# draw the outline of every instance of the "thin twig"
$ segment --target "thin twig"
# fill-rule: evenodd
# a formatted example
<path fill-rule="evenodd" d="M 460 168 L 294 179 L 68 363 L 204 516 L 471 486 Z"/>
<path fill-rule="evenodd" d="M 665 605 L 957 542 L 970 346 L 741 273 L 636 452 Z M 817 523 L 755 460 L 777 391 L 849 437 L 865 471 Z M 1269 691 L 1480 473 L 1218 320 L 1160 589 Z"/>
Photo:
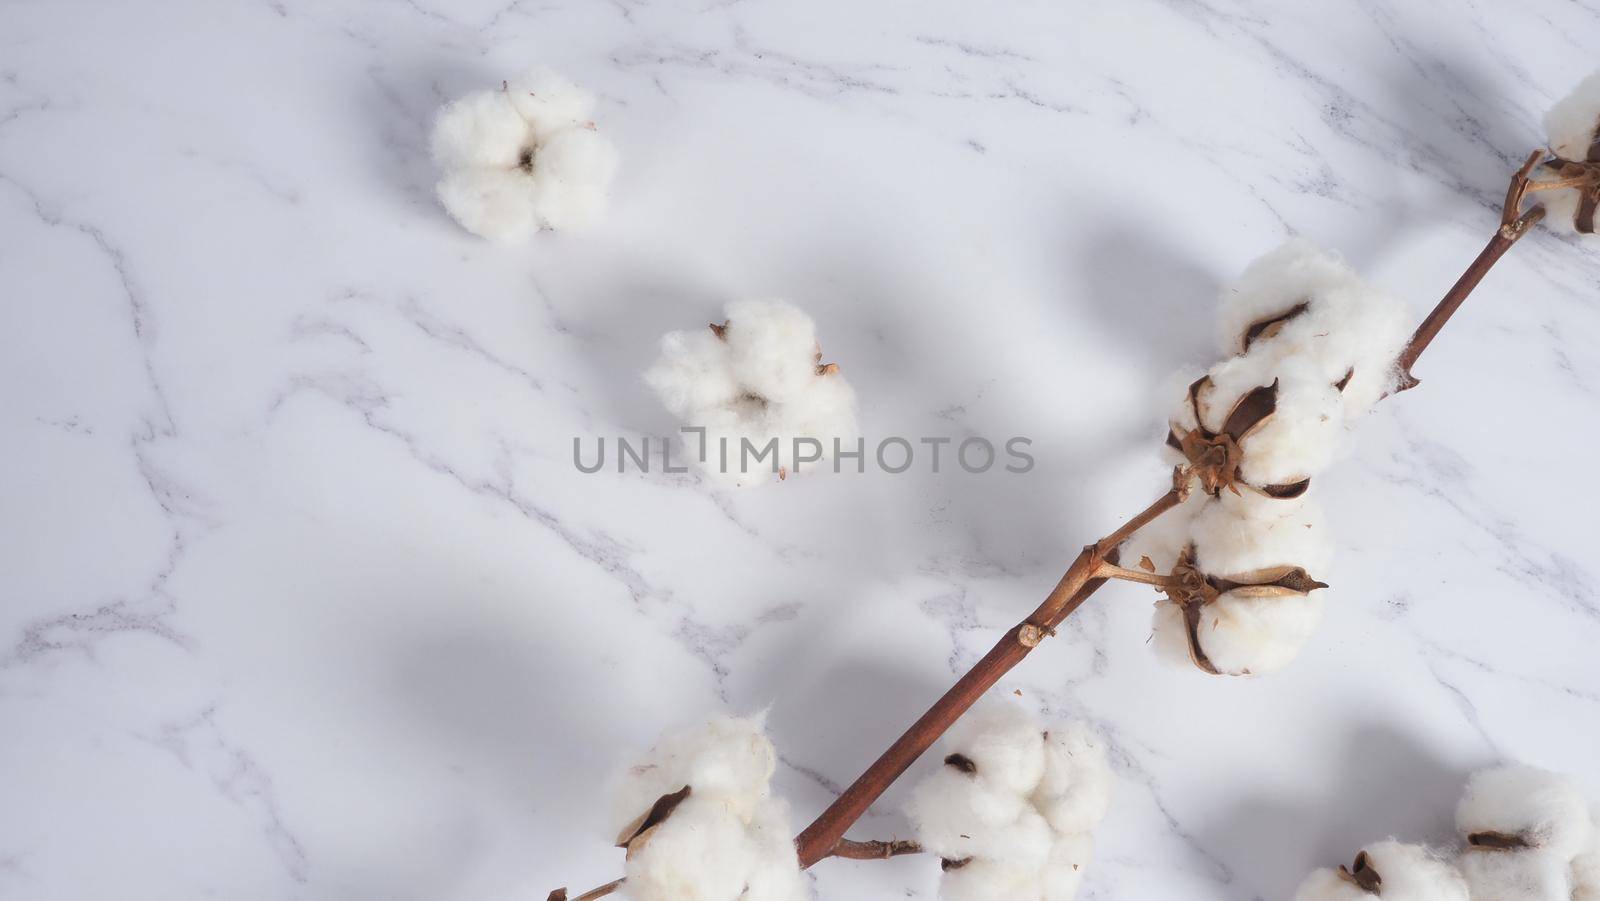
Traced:
<path fill-rule="evenodd" d="M 856 860 L 880 860 L 905 855 L 922 853 L 923 849 L 918 842 L 907 840 L 887 840 L 857 841 L 841 838 L 827 856 Z"/>
<path fill-rule="evenodd" d="M 547 897 L 547 901 L 593 901 L 611 894 L 620 888 L 624 883 L 626 879 L 620 878 L 598 887 L 573 898 L 569 899 L 565 888 L 559 888 L 551 892 Z"/>
<path fill-rule="evenodd" d="M 1099 577 L 1129 581 L 1161 587 L 1165 587 L 1172 584 L 1172 578 L 1166 575 L 1134 569 L 1125 568 L 1109 562 L 1103 562 L 1097 567 L 1095 575 Z"/>

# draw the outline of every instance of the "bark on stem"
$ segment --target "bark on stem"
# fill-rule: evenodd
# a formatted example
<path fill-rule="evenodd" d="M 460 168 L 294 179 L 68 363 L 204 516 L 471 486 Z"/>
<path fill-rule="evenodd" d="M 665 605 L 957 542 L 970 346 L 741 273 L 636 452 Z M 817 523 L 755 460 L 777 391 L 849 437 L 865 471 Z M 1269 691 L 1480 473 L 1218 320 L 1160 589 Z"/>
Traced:
<path fill-rule="evenodd" d="M 1004 634 L 992 649 L 927 711 L 795 839 L 801 867 L 806 868 L 829 855 L 847 829 L 863 815 L 869 806 L 937 739 L 990 688 L 1097 590 L 1106 579 L 1094 577 L 1097 569 L 1133 531 L 1180 503 L 1180 493 L 1174 488 L 1102 541 L 1084 548 L 1050 594 L 1032 614 Z"/>
<path fill-rule="evenodd" d="M 922 853 L 923 849 L 918 842 L 907 840 L 888 840 L 856 841 L 841 838 L 827 856 L 857 860 L 880 860 L 905 855 Z"/>

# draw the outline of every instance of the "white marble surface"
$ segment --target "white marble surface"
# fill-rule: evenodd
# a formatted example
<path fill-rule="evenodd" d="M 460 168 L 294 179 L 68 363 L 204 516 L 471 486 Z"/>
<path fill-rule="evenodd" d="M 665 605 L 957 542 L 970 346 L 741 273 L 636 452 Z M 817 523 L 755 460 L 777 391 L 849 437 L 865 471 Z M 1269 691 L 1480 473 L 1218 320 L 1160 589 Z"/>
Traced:
<path fill-rule="evenodd" d="M 783 789 L 803 822 L 1052 585 L 1075 549 L 1154 496 L 1162 480 L 1150 389 L 1180 363 L 1207 358 L 1214 293 L 1251 258 L 1297 232 L 1341 249 L 1368 275 L 1426 310 L 1482 245 L 1513 162 L 1540 141 L 1541 110 L 1593 66 L 1600 7 L 1579 2 L 1271 4 L 1234 0 L 1068 4 L 656 2 L 184 2 L 140 4 L 10 1 L 0 13 L 0 897 L 25 899 L 542 899 L 549 887 L 606 882 L 621 865 L 599 824 L 600 782 L 625 750 L 708 710 L 771 707 Z M 1251 683 L 1164 670 L 1146 649 L 1149 593 L 1109 588 L 1003 685 L 1050 711 L 1093 718 L 1112 736 L 1120 788 L 1084 898 L 1283 899 L 1304 872 L 1385 834 L 1442 840 L 1463 773 L 1505 755 L 1574 773 L 1600 794 L 1600 565 L 1593 560 L 1600 256 L 1543 233 L 1515 249 L 1417 369 L 1425 386 L 1384 407 L 1322 489 L 1341 539 L 1328 620 L 1289 672 Z M 860 394 L 870 435 L 1031 435 L 1039 465 L 1030 475 L 825 476 L 728 496 L 690 476 L 577 474 L 572 436 L 658 433 L 670 426 L 637 378 L 660 332 L 707 321 L 729 297 L 782 295 L 809 307 Z M 437 104 L 538 61 L 594 87 L 624 160 L 613 216 L 598 233 L 495 248 L 460 232 L 431 200 L 425 128 Z M 824 899 L 931 898 L 938 868 L 910 859 L 815 868 Z M 903 835 L 896 789 L 854 834 Z"/>

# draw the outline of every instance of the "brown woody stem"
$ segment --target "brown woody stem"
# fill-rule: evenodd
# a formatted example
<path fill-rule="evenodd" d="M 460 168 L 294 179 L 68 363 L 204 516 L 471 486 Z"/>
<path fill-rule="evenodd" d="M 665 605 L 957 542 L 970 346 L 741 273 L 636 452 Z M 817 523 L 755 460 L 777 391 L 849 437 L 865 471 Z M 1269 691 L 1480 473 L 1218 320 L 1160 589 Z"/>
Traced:
<path fill-rule="evenodd" d="M 1095 573 L 1125 538 L 1180 502 L 1180 493 L 1174 488 L 1102 540 L 1083 549 L 1050 594 L 1031 615 L 1005 633 L 993 648 L 894 742 L 889 748 L 795 839 L 802 868 L 807 867 L 828 856 L 848 828 L 864 814 L 869 806 L 937 739 L 990 688 L 1059 625 L 1106 581 Z"/>
<path fill-rule="evenodd" d="M 625 880 L 620 878 L 591 890 L 573 898 L 568 898 L 565 888 L 560 888 L 553 891 L 547 896 L 547 901 L 593 901 L 611 894 L 617 890 L 624 884 Z"/>
<path fill-rule="evenodd" d="M 1502 212 L 1502 224 L 1478 256 L 1419 326 L 1397 360 L 1400 376 L 1397 392 L 1415 387 L 1419 382 L 1411 373 L 1412 367 L 1434 338 L 1501 257 L 1544 216 L 1544 208 L 1536 205 L 1526 213 L 1520 213 L 1522 201 L 1529 188 L 1529 175 L 1544 156 L 1543 151 L 1535 151 L 1512 178 Z"/>
<path fill-rule="evenodd" d="M 923 849 L 918 842 L 907 840 L 888 840 L 857 841 L 841 838 L 827 856 L 856 860 L 880 860 L 905 855 L 922 853 Z"/>
<path fill-rule="evenodd" d="M 1122 567 L 1109 562 L 1102 562 L 1096 570 L 1095 574 L 1097 578 L 1117 579 L 1162 587 L 1172 584 L 1172 579 L 1168 576 L 1160 574 Z"/>

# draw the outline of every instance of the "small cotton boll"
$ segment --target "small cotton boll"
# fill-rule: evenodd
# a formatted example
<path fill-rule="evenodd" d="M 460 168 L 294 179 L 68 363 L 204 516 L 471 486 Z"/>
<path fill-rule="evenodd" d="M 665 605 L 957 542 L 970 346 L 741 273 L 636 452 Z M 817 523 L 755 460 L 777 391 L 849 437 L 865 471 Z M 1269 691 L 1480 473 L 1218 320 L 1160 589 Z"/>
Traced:
<path fill-rule="evenodd" d="M 1202 572 L 1215 577 L 1235 576 L 1261 569 L 1283 566 L 1300 566 L 1314 578 L 1327 571 L 1332 557 L 1332 549 L 1320 506 L 1308 497 L 1284 499 L 1267 497 L 1250 491 L 1243 491 L 1238 495 L 1227 492 L 1203 507 L 1189 524 L 1189 541 L 1195 545 L 1197 565 Z"/>
<path fill-rule="evenodd" d="M 959 860 L 971 857 L 1038 866 L 1049 854 L 1052 836 L 1047 822 L 1023 797 L 945 764 L 917 784 L 905 809 L 918 841 L 926 850 L 944 859 Z"/>
<path fill-rule="evenodd" d="M 671 333 L 662 339 L 662 357 L 644 376 L 669 410 L 686 426 L 704 428 L 705 470 L 739 485 L 771 480 L 780 468 L 791 475 L 799 471 L 798 454 L 812 455 L 819 449 L 795 440 L 807 438 L 817 441 L 823 461 L 831 457 L 835 441 L 848 447 L 857 433 L 855 393 L 840 370 L 819 371 L 815 325 L 809 316 L 782 300 L 732 303 L 726 309 L 726 327 Z M 751 454 L 740 453 L 747 439 Z M 688 448 L 698 460 L 700 447 Z M 820 466 L 820 461 L 806 461 L 810 467 Z M 775 440 L 775 453 L 765 451 Z"/>
<path fill-rule="evenodd" d="M 436 119 L 431 139 L 432 155 L 444 174 L 435 188 L 443 206 L 464 228 L 483 237 L 505 242 L 523 239 L 540 227 L 569 228 L 593 224 L 604 210 L 616 165 L 615 148 L 592 129 L 593 98 L 560 78 L 542 70 L 499 90 L 474 93 L 445 105 Z"/>
<path fill-rule="evenodd" d="M 1339 391 L 1321 379 L 1304 360 L 1289 359 L 1279 368 L 1275 412 L 1239 442 L 1243 457 L 1239 475 L 1249 484 L 1261 486 L 1291 484 L 1320 473 L 1332 462 L 1345 432 L 1343 401 Z"/>
<path fill-rule="evenodd" d="M 1457 809 L 1457 826 L 1463 837 L 1478 833 L 1498 833 L 1520 837 L 1532 846 L 1568 861 L 1588 847 L 1595 833 L 1587 803 L 1573 782 L 1561 775 L 1527 765 L 1511 764 L 1479 771 L 1471 776 Z"/>
<path fill-rule="evenodd" d="M 1556 855 L 1540 851 L 1508 851 L 1481 849 L 1467 849 L 1458 857 L 1457 866 L 1469 884 L 1471 901 L 1571 901 L 1573 890 L 1569 863 Z"/>
<path fill-rule="evenodd" d="M 1200 647 L 1213 666 L 1222 673 L 1238 675 L 1262 675 L 1281 669 L 1293 660 L 1304 647 L 1320 622 L 1323 611 L 1323 601 L 1319 594 L 1262 597 L 1254 595 L 1247 588 L 1224 592 L 1217 601 L 1203 607 L 1197 631 Z"/>
<path fill-rule="evenodd" d="M 1072 722 L 1051 727 L 1046 735 L 1044 774 L 1033 794 L 1033 804 L 1043 814 L 1053 830 L 1060 834 L 1088 833 L 1103 819 L 1109 807 L 1112 784 L 1112 773 L 1101 739 L 1087 723 Z"/>
<path fill-rule="evenodd" d="M 990 700 L 979 704 L 962 717 L 950 730 L 944 743 L 947 753 L 960 753 L 976 765 L 975 777 L 1011 793 L 1022 795 L 1033 791 L 1044 775 L 1046 757 L 1044 732 L 1036 717 L 1018 704 L 1001 700 Z"/>
<path fill-rule="evenodd" d="M 1544 118 L 1550 150 L 1559 157 L 1574 161 L 1585 161 L 1600 127 L 1600 72 L 1595 72 L 1579 83 L 1572 92 L 1554 105 Z"/>

